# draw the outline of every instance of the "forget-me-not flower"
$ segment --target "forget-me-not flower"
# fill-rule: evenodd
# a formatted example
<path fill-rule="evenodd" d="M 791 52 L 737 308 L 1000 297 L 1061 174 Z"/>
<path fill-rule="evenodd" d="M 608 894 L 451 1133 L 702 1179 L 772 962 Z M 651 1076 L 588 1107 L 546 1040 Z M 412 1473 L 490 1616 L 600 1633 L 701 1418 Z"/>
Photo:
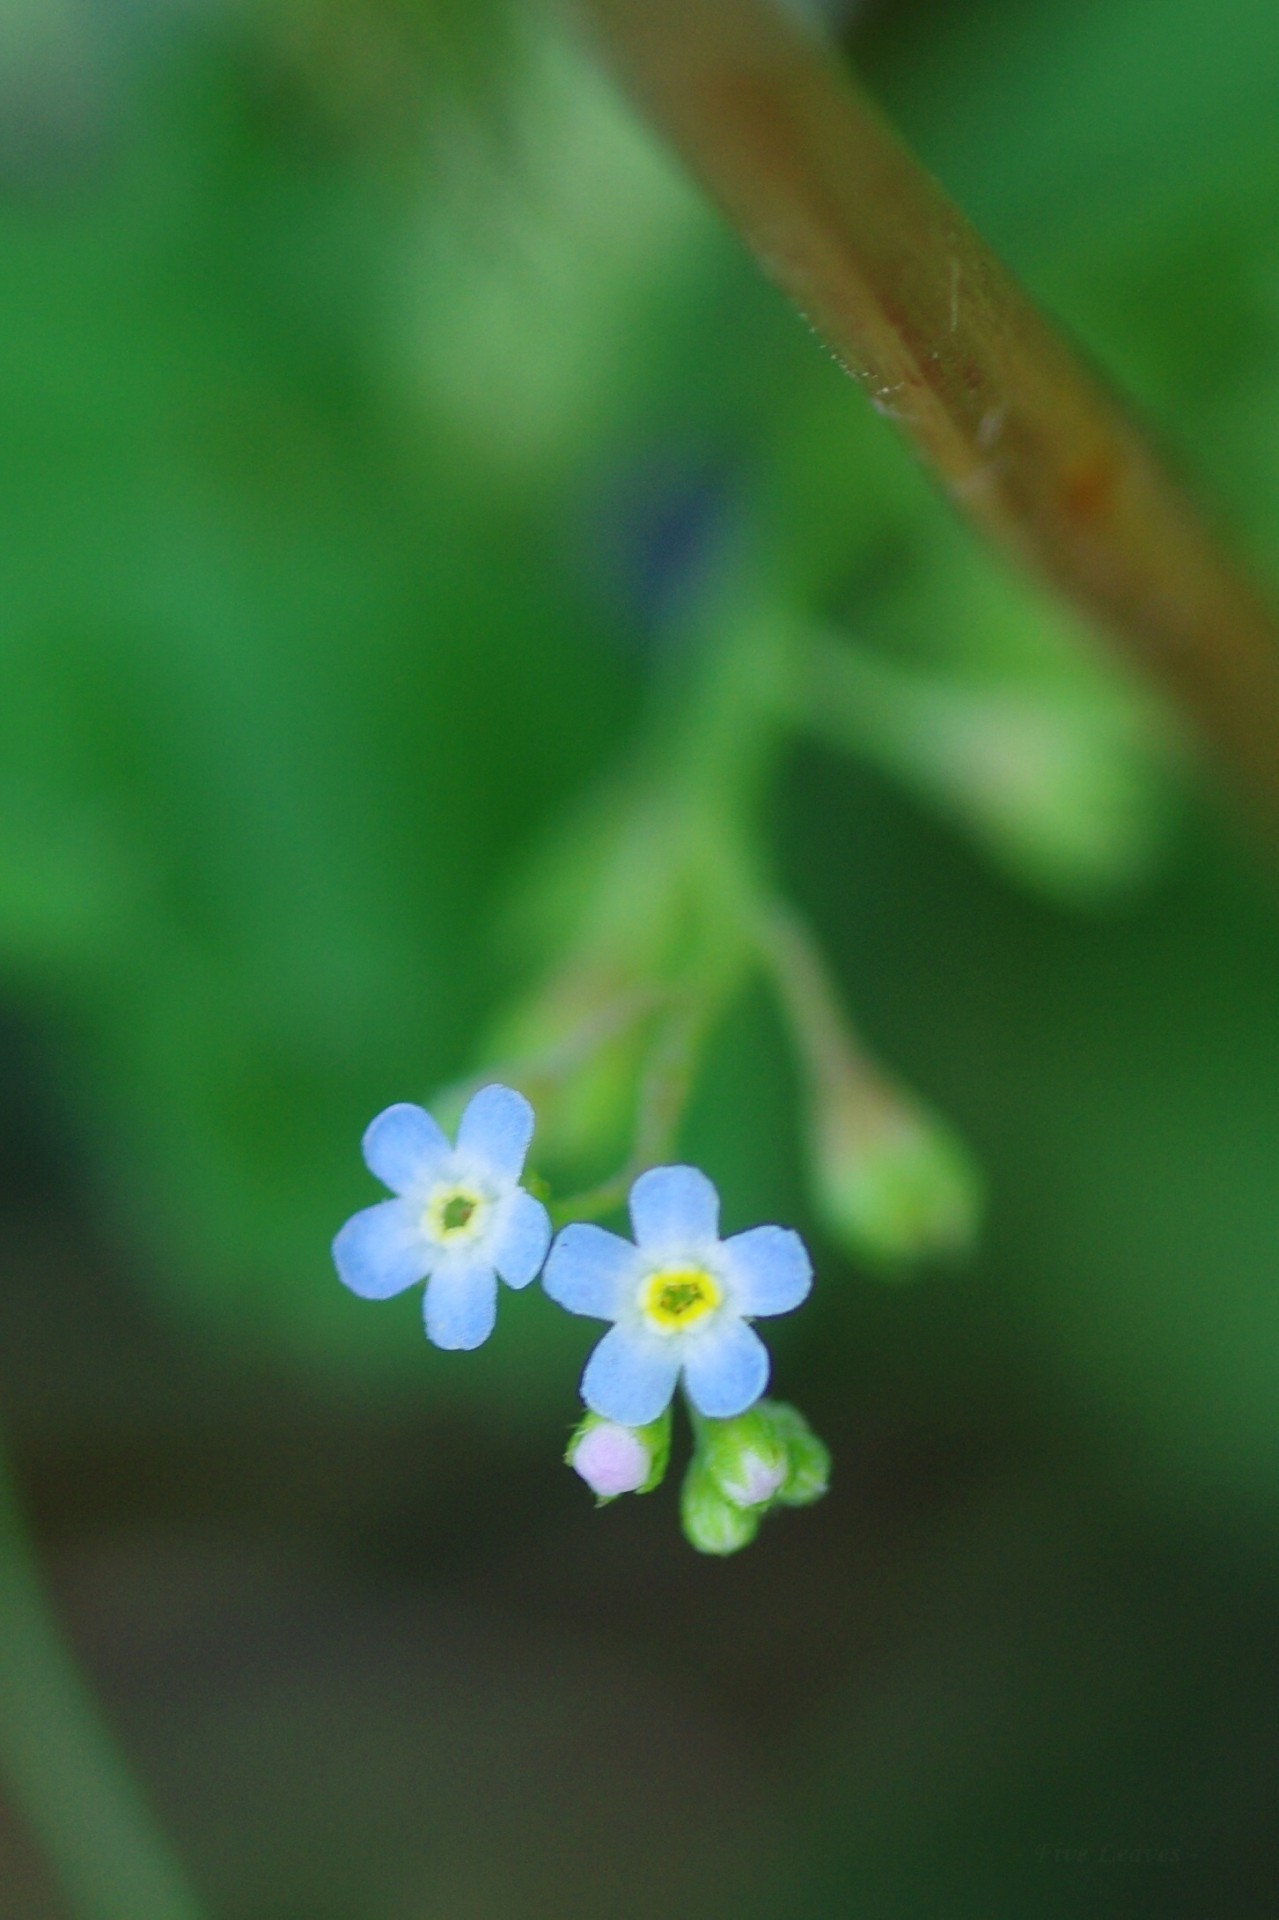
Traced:
<path fill-rule="evenodd" d="M 607 1419 L 638 1428 L 654 1420 L 668 1405 L 681 1372 L 691 1403 L 707 1418 L 730 1418 L 748 1409 L 764 1391 L 769 1375 L 769 1354 L 748 1320 L 789 1311 L 801 1303 L 810 1289 L 813 1269 L 802 1241 L 795 1232 L 769 1224 L 720 1240 L 716 1189 L 703 1173 L 689 1166 L 650 1169 L 633 1184 L 629 1204 L 636 1245 L 597 1226 L 578 1222 L 563 1229 L 552 1248 L 542 1283 L 549 1295 L 570 1311 L 615 1322 L 588 1360 L 580 1389 L 588 1408 Z"/>
<path fill-rule="evenodd" d="M 542 1266 L 551 1237 L 547 1210 L 518 1183 L 535 1122 L 532 1108 L 521 1094 L 501 1085 L 489 1085 L 475 1094 L 462 1114 L 455 1146 L 425 1109 L 404 1102 L 390 1107 L 373 1120 L 362 1139 L 365 1164 L 396 1196 L 355 1214 L 339 1231 L 332 1248 L 340 1279 L 355 1293 L 371 1299 L 389 1298 L 426 1278 L 425 1321 L 428 1339 L 443 1349 L 474 1349 L 485 1341 L 495 1325 L 498 1276 L 514 1289 L 529 1285 Z"/>

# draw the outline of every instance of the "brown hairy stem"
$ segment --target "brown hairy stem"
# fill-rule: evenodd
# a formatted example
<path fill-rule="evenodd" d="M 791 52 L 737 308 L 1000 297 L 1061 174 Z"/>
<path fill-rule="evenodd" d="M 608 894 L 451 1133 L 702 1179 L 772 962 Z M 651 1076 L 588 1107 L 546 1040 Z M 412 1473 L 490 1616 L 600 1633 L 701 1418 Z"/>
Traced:
<path fill-rule="evenodd" d="M 764 0 L 577 0 L 610 63 L 777 281 L 882 411 L 911 439 L 962 511 L 1094 619 L 1122 651 L 1162 683 L 1244 793 L 1279 828 L 1279 629 L 1271 612 L 1118 400 L 1042 315 L 866 96 L 815 38 Z"/>

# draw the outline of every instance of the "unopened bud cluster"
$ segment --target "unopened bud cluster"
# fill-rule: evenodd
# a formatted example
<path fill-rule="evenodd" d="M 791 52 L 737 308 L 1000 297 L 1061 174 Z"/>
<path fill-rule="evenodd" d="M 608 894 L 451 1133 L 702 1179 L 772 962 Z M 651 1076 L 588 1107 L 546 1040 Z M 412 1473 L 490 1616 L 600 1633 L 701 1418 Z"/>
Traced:
<path fill-rule="evenodd" d="M 747 1412 L 731 1420 L 696 1420 L 695 1449 L 681 1492 L 681 1517 L 686 1539 L 700 1551 L 724 1556 L 752 1542 L 765 1515 L 777 1508 L 810 1505 L 827 1493 L 831 1455 L 796 1408 L 787 1403 L 762 1400 Z"/>
<path fill-rule="evenodd" d="M 810 1505 L 828 1490 L 831 1455 L 798 1411 L 786 1403 L 763 1400 L 732 1419 L 707 1419 L 694 1414 L 694 1451 L 681 1490 L 681 1519 L 686 1538 L 698 1551 L 723 1557 L 753 1541 L 765 1516 L 777 1507 Z M 669 1410 L 658 1420 L 643 1428 L 628 1427 L 588 1412 L 574 1431 L 565 1458 L 604 1504 L 627 1492 L 647 1493 L 661 1483 L 669 1461 L 671 1422 Z"/>

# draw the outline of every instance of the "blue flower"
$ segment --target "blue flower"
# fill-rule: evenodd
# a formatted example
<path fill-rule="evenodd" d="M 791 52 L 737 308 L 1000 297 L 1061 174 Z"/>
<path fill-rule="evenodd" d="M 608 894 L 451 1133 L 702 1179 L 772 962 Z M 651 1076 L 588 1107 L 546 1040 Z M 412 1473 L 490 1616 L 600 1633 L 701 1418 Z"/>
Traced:
<path fill-rule="evenodd" d="M 681 1373 L 691 1403 L 707 1418 L 730 1418 L 748 1409 L 764 1391 L 769 1375 L 769 1354 L 748 1320 L 793 1310 L 806 1298 L 812 1281 L 811 1261 L 798 1234 L 776 1226 L 762 1226 L 721 1241 L 718 1234 L 719 1199 L 712 1183 L 695 1168 L 679 1166 L 652 1169 L 635 1182 L 629 1204 L 636 1245 L 592 1224 L 571 1224 L 557 1237 L 542 1280 L 548 1295 L 570 1311 L 615 1322 L 591 1355 L 581 1383 L 586 1406 L 606 1419 L 637 1428 L 654 1420 L 669 1403 Z"/>
<path fill-rule="evenodd" d="M 425 1109 L 406 1103 L 391 1106 L 373 1120 L 363 1138 L 363 1154 L 368 1167 L 397 1196 L 355 1214 L 341 1229 L 332 1246 L 340 1280 L 356 1294 L 373 1299 L 389 1298 L 426 1278 L 425 1319 L 427 1338 L 443 1349 L 474 1349 L 485 1341 L 495 1325 L 498 1276 L 515 1289 L 529 1285 L 542 1266 L 551 1237 L 546 1209 L 518 1184 L 534 1124 L 533 1110 L 521 1094 L 496 1084 L 476 1092 L 462 1115 L 455 1147 Z"/>

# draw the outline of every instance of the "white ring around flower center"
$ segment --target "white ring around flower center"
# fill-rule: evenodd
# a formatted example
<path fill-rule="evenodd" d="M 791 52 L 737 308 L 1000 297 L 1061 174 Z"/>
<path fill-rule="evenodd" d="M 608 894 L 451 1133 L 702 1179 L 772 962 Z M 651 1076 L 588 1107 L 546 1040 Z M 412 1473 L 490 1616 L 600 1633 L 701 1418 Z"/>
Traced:
<path fill-rule="evenodd" d="M 442 1183 L 433 1190 L 427 1202 L 422 1218 L 423 1227 L 428 1237 L 440 1245 L 457 1246 L 477 1240 L 484 1231 L 490 1205 L 486 1196 L 470 1183 L 452 1181 Z"/>

